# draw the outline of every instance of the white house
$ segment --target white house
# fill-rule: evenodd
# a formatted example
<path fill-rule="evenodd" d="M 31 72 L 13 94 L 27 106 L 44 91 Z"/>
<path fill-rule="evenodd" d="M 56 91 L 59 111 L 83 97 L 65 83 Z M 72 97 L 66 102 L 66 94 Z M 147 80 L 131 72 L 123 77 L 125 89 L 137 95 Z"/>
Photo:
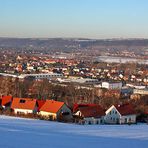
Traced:
<path fill-rule="evenodd" d="M 61 74 L 50 72 L 51 73 L 47 73 L 33 74 L 22 74 L 19 76 L 18 77 L 18 78 L 23 79 L 30 77 L 32 77 L 36 79 L 49 79 L 49 80 L 57 78 L 62 78 L 63 76 L 63 74 Z"/>
<path fill-rule="evenodd" d="M 72 115 L 71 116 L 71 111 L 68 107 L 64 102 L 62 102 L 51 100 L 47 100 L 44 104 L 40 109 L 40 113 L 39 114 L 45 118 L 48 119 L 50 118 L 52 120 L 57 120 L 63 118 L 61 119 L 65 119 L 67 120 L 71 119 Z"/>
<path fill-rule="evenodd" d="M 130 104 L 124 104 L 122 105 L 116 105 L 118 106 L 113 105 L 105 112 L 106 114 L 104 118 L 105 122 L 105 123 L 110 124 L 123 124 L 132 123 L 136 123 L 136 114 L 134 109 L 132 105 Z"/>
<path fill-rule="evenodd" d="M 11 105 L 11 109 L 13 109 L 14 113 L 17 114 L 30 114 L 28 113 L 35 114 L 38 110 L 37 103 L 36 99 L 24 98 L 13 98 L 12 104 Z"/>
<path fill-rule="evenodd" d="M 85 105 L 83 106 L 80 104 L 76 110 L 76 112 L 74 114 L 75 122 L 78 122 L 80 124 L 102 124 L 104 123 L 104 119 L 105 113 L 103 109 L 98 105 L 94 104 Z"/>
<path fill-rule="evenodd" d="M 122 87 L 122 82 L 102 82 L 102 88 L 113 89 L 121 89 Z"/>
<path fill-rule="evenodd" d="M 133 90 L 133 94 L 148 95 L 148 89 L 144 88 L 146 89 L 135 89 Z"/>
<path fill-rule="evenodd" d="M 97 84 L 98 82 L 98 80 L 97 79 L 85 78 L 70 78 L 64 79 L 58 78 L 59 83 L 60 82 L 64 82 L 75 83 L 88 84 Z"/>

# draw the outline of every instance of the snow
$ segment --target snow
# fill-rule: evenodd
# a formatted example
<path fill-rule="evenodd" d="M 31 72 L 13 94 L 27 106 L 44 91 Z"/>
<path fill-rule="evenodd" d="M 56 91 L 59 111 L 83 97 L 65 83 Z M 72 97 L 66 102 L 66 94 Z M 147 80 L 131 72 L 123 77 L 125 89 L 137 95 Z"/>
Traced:
<path fill-rule="evenodd" d="M 104 148 L 132 148 L 130 147 L 137 148 L 144 148 L 148 147 L 148 125 L 144 124 L 136 125 L 83 125 L 68 124 L 55 122 L 36 120 L 4 116 L 0 116 L 0 148 L 57 148 L 99 148 L 97 147 Z"/>

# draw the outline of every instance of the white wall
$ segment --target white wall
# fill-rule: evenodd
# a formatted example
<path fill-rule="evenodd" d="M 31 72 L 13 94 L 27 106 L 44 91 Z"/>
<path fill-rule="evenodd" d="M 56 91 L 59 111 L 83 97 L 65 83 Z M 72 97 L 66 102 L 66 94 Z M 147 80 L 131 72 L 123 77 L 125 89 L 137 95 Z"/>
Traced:
<path fill-rule="evenodd" d="M 60 114 L 63 112 L 69 112 L 69 118 L 71 118 L 72 114 L 71 115 L 71 111 L 65 104 L 60 108 L 62 109 L 58 109 L 60 110 L 56 113 L 48 112 L 44 111 L 40 111 L 40 113 L 39 114 L 43 116 L 49 117 L 50 116 L 54 116 L 52 117 L 56 120 L 59 116 L 60 118 Z"/>
<path fill-rule="evenodd" d="M 115 107 L 113 104 L 106 112 L 106 114 L 104 118 L 105 122 L 105 123 L 110 124 L 121 124 L 132 123 L 136 123 L 136 115 L 128 115 L 122 116 Z"/>
<path fill-rule="evenodd" d="M 34 111 L 33 110 L 21 109 L 14 109 L 14 113 L 17 114 L 21 113 L 25 114 L 34 113 Z"/>
<path fill-rule="evenodd" d="M 107 82 L 102 82 L 102 87 L 105 88 L 109 89 L 109 83 Z"/>
<path fill-rule="evenodd" d="M 103 124 L 104 122 L 104 117 L 99 118 L 89 117 L 88 118 L 84 118 L 85 124 L 88 124 L 86 125 L 91 124 Z"/>
<path fill-rule="evenodd" d="M 82 113 L 79 111 L 77 111 L 74 115 L 78 116 L 82 116 Z"/>
<path fill-rule="evenodd" d="M 106 112 L 106 114 L 104 118 L 105 122 L 106 123 L 111 124 L 115 124 L 120 123 L 120 120 L 121 116 L 117 109 L 113 106 L 109 108 Z"/>
<path fill-rule="evenodd" d="M 84 120 L 84 124 L 104 124 L 104 116 L 103 116 L 99 118 L 92 117 L 88 117 L 83 119 Z M 78 111 L 74 114 L 77 116 L 81 117 L 82 115 L 83 114 L 79 111 Z M 80 120 L 80 122 L 81 122 L 81 121 Z"/>
<path fill-rule="evenodd" d="M 148 89 L 134 89 L 133 92 L 135 94 L 148 95 Z"/>
<path fill-rule="evenodd" d="M 112 89 L 121 89 L 122 87 L 122 83 L 120 82 L 108 83 L 110 82 L 102 82 L 102 86 L 103 88 Z"/>
<path fill-rule="evenodd" d="M 55 113 L 48 112 L 44 111 L 40 111 L 39 115 L 49 118 L 49 116 L 50 116 L 54 117 L 52 118 L 56 120 L 57 118 L 57 114 Z"/>
<path fill-rule="evenodd" d="M 121 118 L 121 122 L 122 124 L 127 123 L 136 123 L 136 115 L 129 115 L 125 116 L 122 116 Z"/>

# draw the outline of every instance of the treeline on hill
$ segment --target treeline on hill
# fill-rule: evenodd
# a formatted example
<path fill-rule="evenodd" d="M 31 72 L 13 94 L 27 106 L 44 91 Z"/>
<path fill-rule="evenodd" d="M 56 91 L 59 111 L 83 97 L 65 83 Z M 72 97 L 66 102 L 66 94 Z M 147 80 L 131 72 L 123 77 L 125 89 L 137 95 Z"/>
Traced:
<path fill-rule="evenodd" d="M 34 49 L 38 49 L 42 47 L 50 49 L 56 49 L 60 48 L 61 50 L 65 50 L 66 47 L 68 50 L 75 47 L 76 49 L 79 47 L 81 47 L 83 49 L 91 47 L 97 47 L 95 46 L 102 47 L 114 47 L 114 48 L 118 47 L 123 46 L 122 49 L 126 49 L 125 48 L 134 50 L 137 46 L 137 49 L 141 49 L 144 47 L 148 47 L 148 39 L 102 39 L 98 40 L 86 39 L 81 38 L 81 39 L 70 38 L 64 39 L 66 38 L 0 38 L 0 47 L 4 47 L 19 48 L 21 49 L 30 47 L 31 44 L 33 48 L 34 46 Z"/>
<path fill-rule="evenodd" d="M 78 87 L 74 84 L 70 83 L 65 85 L 63 84 L 52 83 L 45 79 L 39 81 L 31 80 L 24 80 L 22 81 L 17 78 L 5 77 L 0 77 L 0 95 L 12 95 L 13 97 L 28 98 L 34 98 L 42 100 L 51 99 L 58 101 L 62 101 L 66 103 L 68 106 L 72 108 L 73 104 L 76 103 L 91 103 L 100 104 L 103 108 L 107 109 L 109 107 L 113 104 L 120 104 L 129 102 L 133 104 L 135 107 L 138 113 L 142 114 L 146 112 L 148 109 L 148 96 L 142 96 L 140 99 L 136 100 L 131 100 L 129 96 L 125 98 L 121 94 L 119 90 L 110 90 L 98 88 L 94 88 L 90 89 L 82 87 Z"/>

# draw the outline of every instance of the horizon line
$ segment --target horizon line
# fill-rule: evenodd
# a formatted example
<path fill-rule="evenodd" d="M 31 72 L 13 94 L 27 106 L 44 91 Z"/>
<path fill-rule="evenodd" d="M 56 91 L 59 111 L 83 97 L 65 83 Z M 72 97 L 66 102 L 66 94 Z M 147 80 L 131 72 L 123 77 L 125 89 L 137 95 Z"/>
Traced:
<path fill-rule="evenodd" d="M 135 39 L 140 40 L 144 40 L 148 39 L 148 38 L 144 37 L 146 38 L 142 37 L 120 37 L 106 38 L 89 38 L 85 37 L 87 38 L 83 37 L 15 37 L 17 36 L 12 37 L 4 36 L 0 36 L 0 38 L 11 39 L 78 39 L 93 40 L 128 40 L 126 39 L 131 40 L 137 40 Z"/>

